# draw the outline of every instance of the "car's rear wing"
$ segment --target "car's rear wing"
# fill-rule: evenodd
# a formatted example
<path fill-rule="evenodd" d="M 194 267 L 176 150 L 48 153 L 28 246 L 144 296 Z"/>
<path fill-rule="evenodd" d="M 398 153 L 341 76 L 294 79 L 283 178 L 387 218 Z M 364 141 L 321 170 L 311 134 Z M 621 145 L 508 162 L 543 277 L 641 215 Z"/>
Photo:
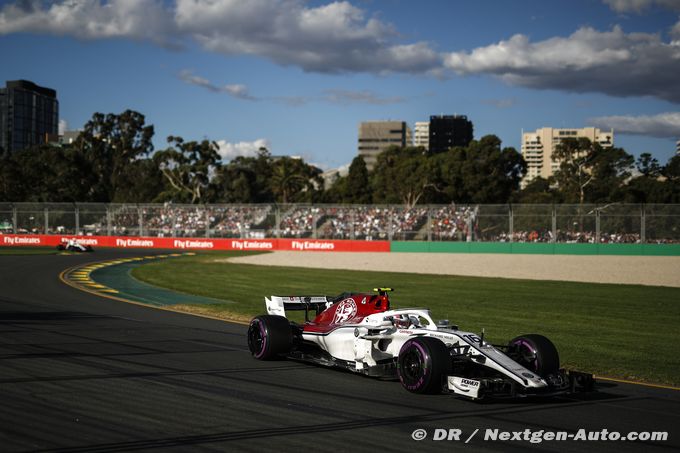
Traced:
<path fill-rule="evenodd" d="M 335 298 L 330 298 L 326 296 L 272 296 L 269 298 L 265 297 L 265 301 L 268 314 L 273 315 L 286 316 L 286 310 L 304 310 L 306 320 L 310 310 L 314 310 L 317 315 L 330 306 L 333 302 Z"/>

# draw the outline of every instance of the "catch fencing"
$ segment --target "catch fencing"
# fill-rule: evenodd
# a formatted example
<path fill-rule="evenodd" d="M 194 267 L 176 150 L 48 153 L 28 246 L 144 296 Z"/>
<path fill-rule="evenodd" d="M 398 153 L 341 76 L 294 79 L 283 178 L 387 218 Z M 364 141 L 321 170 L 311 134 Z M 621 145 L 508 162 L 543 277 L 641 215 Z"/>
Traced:
<path fill-rule="evenodd" d="M 608 243 L 641 244 L 680 243 L 680 205 L 632 204 L 543 205 L 539 204 L 504 205 L 419 205 L 409 209 L 401 205 L 218 204 L 206 205 L 150 204 L 42 203 L 0 203 L 0 234 L 59 235 L 177 238 L 238 238 L 242 239 L 289 238 L 307 239 L 454 242 L 567 243 Z"/>

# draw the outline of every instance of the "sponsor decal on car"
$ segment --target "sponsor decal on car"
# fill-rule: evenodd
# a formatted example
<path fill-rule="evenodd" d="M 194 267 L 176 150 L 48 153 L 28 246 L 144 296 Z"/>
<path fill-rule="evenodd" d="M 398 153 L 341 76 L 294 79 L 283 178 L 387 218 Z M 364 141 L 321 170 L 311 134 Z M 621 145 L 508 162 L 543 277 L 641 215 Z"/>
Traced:
<path fill-rule="evenodd" d="M 355 302 L 352 298 L 347 298 L 339 303 L 336 308 L 335 314 L 333 320 L 333 324 L 342 324 L 355 317 L 357 312 L 357 306 Z"/>
<path fill-rule="evenodd" d="M 475 398 L 477 399 L 480 387 L 480 382 L 476 380 L 455 376 L 449 376 L 447 380 L 447 387 L 455 393 Z"/>
<path fill-rule="evenodd" d="M 77 243 L 83 245 L 99 245 L 98 240 L 94 238 L 77 238 L 61 237 L 60 239 L 61 243 L 66 243 L 70 240 L 74 240 Z"/>

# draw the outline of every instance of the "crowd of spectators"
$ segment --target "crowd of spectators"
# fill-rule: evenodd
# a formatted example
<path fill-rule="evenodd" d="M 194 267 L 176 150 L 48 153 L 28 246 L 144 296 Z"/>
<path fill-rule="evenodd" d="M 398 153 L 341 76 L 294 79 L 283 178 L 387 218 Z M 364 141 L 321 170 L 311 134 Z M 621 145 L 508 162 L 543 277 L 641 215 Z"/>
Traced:
<path fill-rule="evenodd" d="M 478 212 L 478 207 L 461 206 L 451 205 L 441 207 L 434 210 L 431 216 L 431 232 L 433 240 L 444 241 L 471 241 L 473 238 L 473 231 L 477 224 L 476 220 Z"/>
<path fill-rule="evenodd" d="M 364 206 L 348 208 L 327 208 L 319 237 L 331 239 L 385 240 L 390 239 L 401 240 L 414 239 L 427 222 L 428 209 L 424 207 L 418 207 L 410 209 L 403 209 L 388 207 L 379 207 Z"/>
<path fill-rule="evenodd" d="M 281 237 L 292 238 L 303 238 L 313 236 L 314 231 L 318 224 L 319 220 L 325 216 L 324 209 L 316 207 L 302 206 L 295 206 L 282 213 L 279 228 Z"/>
<path fill-rule="evenodd" d="M 592 225 L 572 224 L 568 219 L 567 228 L 525 228 L 533 221 L 524 216 L 519 226 L 515 216 L 515 228 L 511 230 L 508 216 L 484 212 L 484 206 L 461 206 L 453 204 L 445 206 L 404 208 L 393 206 L 323 206 L 293 205 L 279 211 L 274 205 L 222 205 L 196 206 L 167 204 L 159 205 L 110 205 L 107 212 L 102 209 L 95 211 L 80 210 L 78 225 L 73 212 L 51 211 L 46 226 L 44 211 L 18 212 L 15 219 L 11 212 L 0 212 L 0 234 L 66 234 L 173 237 L 261 238 L 268 237 L 371 240 L 414 240 L 537 243 L 601 243 L 632 244 L 641 243 L 640 227 L 603 224 L 598 237 Z M 666 223 L 647 228 L 647 243 L 680 243 L 672 232 L 669 238 L 660 233 L 668 228 Z M 564 226 L 567 218 L 558 216 L 558 226 Z M 549 219 L 542 218 L 535 221 L 545 224 Z"/>

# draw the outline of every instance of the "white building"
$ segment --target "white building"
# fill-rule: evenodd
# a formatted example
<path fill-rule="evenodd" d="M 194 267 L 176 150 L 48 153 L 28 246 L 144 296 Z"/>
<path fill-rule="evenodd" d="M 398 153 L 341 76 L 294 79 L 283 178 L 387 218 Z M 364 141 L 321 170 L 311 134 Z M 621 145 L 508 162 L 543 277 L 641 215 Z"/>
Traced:
<path fill-rule="evenodd" d="M 614 134 L 613 129 L 609 131 L 602 131 L 597 128 L 590 127 L 578 129 L 558 129 L 549 127 L 539 129 L 533 132 L 522 133 L 521 152 L 527 164 L 527 175 L 523 178 L 521 186 L 524 187 L 533 179 L 539 176 L 545 178 L 552 176 L 559 167 L 560 163 L 553 158 L 553 152 L 558 144 L 565 138 L 587 138 L 592 142 L 597 142 L 603 147 L 612 147 L 614 142 Z"/>
<path fill-rule="evenodd" d="M 421 146 L 428 150 L 429 148 L 429 120 L 424 122 L 416 122 L 414 129 L 414 146 Z"/>
<path fill-rule="evenodd" d="M 367 121 L 359 124 L 358 139 L 358 153 L 364 160 L 369 171 L 373 170 L 377 161 L 377 156 L 386 149 L 392 146 L 404 147 L 409 146 L 412 142 L 412 133 L 405 121 Z"/>

